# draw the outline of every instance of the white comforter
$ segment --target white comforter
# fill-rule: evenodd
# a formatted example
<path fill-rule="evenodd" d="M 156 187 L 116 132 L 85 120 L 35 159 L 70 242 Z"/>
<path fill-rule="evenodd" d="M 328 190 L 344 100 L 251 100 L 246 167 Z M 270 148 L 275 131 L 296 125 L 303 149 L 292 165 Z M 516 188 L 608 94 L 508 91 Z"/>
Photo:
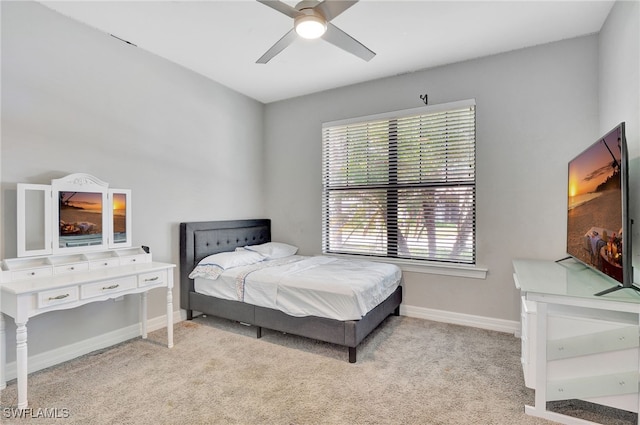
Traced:
<path fill-rule="evenodd" d="M 195 292 L 222 298 L 243 301 L 247 303 L 279 310 L 293 316 L 315 316 L 341 320 L 358 320 L 394 292 L 401 280 L 401 271 L 397 266 L 384 263 L 356 260 L 348 260 L 325 256 L 304 257 L 295 255 L 284 259 L 266 261 L 248 266 L 236 267 L 226 270 L 215 280 L 195 278 Z"/>

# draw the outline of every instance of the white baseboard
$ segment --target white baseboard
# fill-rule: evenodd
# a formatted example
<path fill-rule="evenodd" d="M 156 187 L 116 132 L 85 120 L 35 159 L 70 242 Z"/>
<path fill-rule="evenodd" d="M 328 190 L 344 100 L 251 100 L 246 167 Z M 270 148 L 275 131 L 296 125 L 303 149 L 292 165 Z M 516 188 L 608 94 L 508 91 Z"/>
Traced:
<path fill-rule="evenodd" d="M 485 329 L 514 334 L 515 335 L 520 332 L 520 322 L 466 314 L 406 305 L 402 304 L 400 308 L 401 315 L 435 321 L 460 325 Z"/>
<path fill-rule="evenodd" d="M 61 347 L 28 357 L 28 373 L 35 372 L 78 357 L 137 337 L 141 335 L 141 329 L 140 324 L 132 325 Z M 158 330 L 166 327 L 166 315 L 147 320 L 147 332 Z M 15 361 L 6 364 L 5 371 L 6 375 L 4 380 L 8 381 L 16 378 L 17 375 L 16 370 L 17 366 Z M 186 319 L 186 316 L 183 310 L 173 311 L 173 323 L 177 323 Z"/>

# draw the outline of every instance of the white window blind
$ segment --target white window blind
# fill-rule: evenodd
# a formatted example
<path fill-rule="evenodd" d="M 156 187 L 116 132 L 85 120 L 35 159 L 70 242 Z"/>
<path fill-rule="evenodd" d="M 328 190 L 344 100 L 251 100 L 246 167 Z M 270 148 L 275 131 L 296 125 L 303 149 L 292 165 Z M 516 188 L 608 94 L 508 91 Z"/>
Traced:
<path fill-rule="evenodd" d="M 471 100 L 334 123 L 323 124 L 323 252 L 363 255 L 464 264 L 475 264 L 476 257 L 475 246 L 475 101 Z"/>

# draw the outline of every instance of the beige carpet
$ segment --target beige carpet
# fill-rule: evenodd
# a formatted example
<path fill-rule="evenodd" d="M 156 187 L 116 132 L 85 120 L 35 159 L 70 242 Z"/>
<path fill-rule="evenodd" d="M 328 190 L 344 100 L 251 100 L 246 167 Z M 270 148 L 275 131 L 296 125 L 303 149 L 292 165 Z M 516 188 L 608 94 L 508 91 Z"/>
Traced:
<path fill-rule="evenodd" d="M 167 350 L 165 329 L 150 334 L 147 340 L 135 339 L 29 375 L 29 401 L 34 416 L 45 411 L 68 417 L 19 419 L 10 418 L 9 409 L 17 404 L 15 379 L 2 393 L 2 423 L 129 424 L 507 424 L 547 424 L 551 422 L 524 415 L 524 405 L 533 403 L 534 392 L 525 388 L 519 361 L 521 343 L 513 335 L 405 317 L 390 317 L 360 345 L 357 364 L 348 364 L 346 348 L 265 330 L 262 339 L 256 339 L 254 329 L 221 319 L 201 318 L 175 325 L 175 347 Z M 592 409 L 593 405 L 565 402 L 563 408 L 585 418 L 609 424 L 635 424 L 635 414 L 622 414 L 612 409 Z"/>

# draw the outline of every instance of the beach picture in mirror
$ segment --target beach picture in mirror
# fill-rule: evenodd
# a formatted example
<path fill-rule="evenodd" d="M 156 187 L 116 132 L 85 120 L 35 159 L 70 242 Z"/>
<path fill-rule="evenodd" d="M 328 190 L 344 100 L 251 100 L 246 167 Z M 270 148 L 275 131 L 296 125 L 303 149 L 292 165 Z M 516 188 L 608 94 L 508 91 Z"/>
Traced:
<path fill-rule="evenodd" d="M 113 205 L 113 240 L 115 244 L 122 244 L 127 242 L 127 193 L 113 193 L 113 197 L 112 201 Z"/>
<path fill-rule="evenodd" d="M 101 245 L 103 242 L 103 194 L 98 192 L 59 191 L 59 209 L 59 248 Z"/>

